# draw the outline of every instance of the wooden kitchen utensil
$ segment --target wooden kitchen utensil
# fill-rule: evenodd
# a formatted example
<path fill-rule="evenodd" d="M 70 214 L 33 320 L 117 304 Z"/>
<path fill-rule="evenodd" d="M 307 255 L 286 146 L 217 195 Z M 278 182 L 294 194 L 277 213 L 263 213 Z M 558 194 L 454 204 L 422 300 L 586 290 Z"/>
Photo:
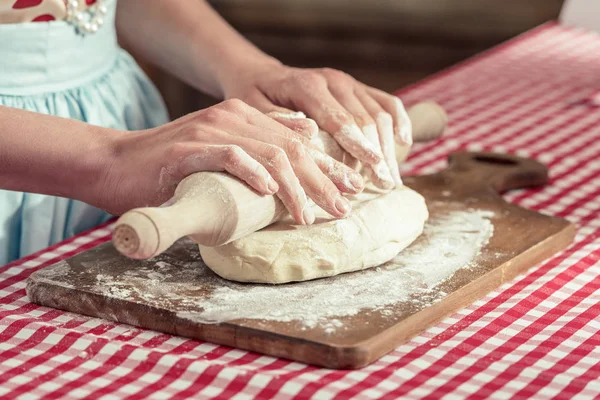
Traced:
<path fill-rule="evenodd" d="M 202 312 L 213 294 L 220 289 L 233 290 L 240 296 L 248 296 L 248 303 L 241 303 L 251 312 L 252 290 L 261 285 L 229 283 L 216 276 L 201 261 L 196 244 L 187 239 L 180 241 L 165 253 L 152 260 L 133 260 L 120 255 L 109 242 L 32 274 L 27 282 L 27 292 L 31 301 L 43 305 L 187 337 L 240 348 L 330 368 L 356 368 L 367 365 L 455 311 L 469 304 L 524 271 L 568 246 L 575 234 L 575 226 L 566 220 L 548 216 L 505 202 L 497 193 L 512 189 L 543 185 L 547 179 L 547 169 L 536 161 L 500 154 L 459 152 L 451 155 L 449 168 L 437 174 L 404 178 L 406 184 L 421 193 L 426 199 L 430 213 L 430 225 L 456 211 L 468 212 L 483 210 L 493 213 L 494 234 L 477 256 L 442 283 L 432 289 L 430 295 L 436 302 L 423 301 L 423 293 L 415 294 L 415 299 L 395 303 L 386 309 L 364 308 L 355 315 L 331 317 L 309 328 L 294 320 L 286 322 L 261 319 L 257 316 L 218 323 L 199 322 L 194 316 Z M 347 280 L 373 274 L 371 269 L 329 278 L 318 298 L 326 303 L 332 283 L 346 285 Z M 323 280 L 272 286 L 275 291 L 293 285 L 299 290 L 307 289 Z M 408 248 L 428 246 L 430 242 L 427 231 Z M 279 312 L 275 305 L 262 304 L 274 313 Z M 344 328 L 331 331 L 328 327 L 334 323 Z"/>
<path fill-rule="evenodd" d="M 201 172 L 190 175 L 180 182 L 169 206 L 139 208 L 129 211 L 118 219 L 113 235 L 113 242 L 118 251 L 131 258 L 146 259 L 159 255 L 180 238 L 189 236 L 198 243 L 207 246 L 216 246 L 224 244 L 260 229 L 279 219 L 287 211 L 277 197 L 260 195 L 239 180 L 226 173 Z M 412 107 L 407 111 L 413 125 L 413 134 L 416 140 L 423 139 L 432 139 L 440 136 L 446 127 L 447 117 L 442 107 L 432 102 L 423 102 Z M 398 155 L 405 157 L 409 147 L 397 149 Z"/>

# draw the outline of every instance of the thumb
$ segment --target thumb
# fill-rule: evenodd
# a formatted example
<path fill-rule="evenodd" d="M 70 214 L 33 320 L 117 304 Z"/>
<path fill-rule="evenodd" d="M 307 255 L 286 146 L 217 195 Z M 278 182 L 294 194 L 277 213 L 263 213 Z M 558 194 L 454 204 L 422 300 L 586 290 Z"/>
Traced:
<path fill-rule="evenodd" d="M 268 116 L 285 126 L 309 139 L 312 138 L 318 134 L 319 129 L 315 121 L 306 117 L 305 113 L 292 111 L 286 109 L 285 111 L 279 110 L 267 113 Z"/>
<path fill-rule="evenodd" d="M 253 92 L 243 100 L 247 103 L 288 128 L 304 136 L 309 139 L 317 135 L 319 129 L 315 121 L 306 117 L 304 113 L 300 112 L 296 112 L 287 108 L 279 106 L 270 101 L 264 94 L 257 90 Z"/>

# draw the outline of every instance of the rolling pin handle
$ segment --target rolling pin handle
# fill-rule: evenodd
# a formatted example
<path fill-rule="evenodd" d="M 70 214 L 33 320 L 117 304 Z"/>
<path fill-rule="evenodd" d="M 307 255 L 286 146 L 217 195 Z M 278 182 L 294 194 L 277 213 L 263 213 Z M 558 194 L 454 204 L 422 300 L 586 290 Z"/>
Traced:
<path fill-rule="evenodd" d="M 413 138 L 414 142 L 426 142 L 438 139 L 443 135 L 448 123 L 448 116 L 444 109 L 438 104 L 432 101 L 425 101 L 414 105 L 408 108 L 407 112 L 411 121 L 413 130 Z M 411 146 L 399 143 L 396 141 L 395 145 L 396 155 L 396 160 L 400 165 L 406 160 L 410 152 Z"/>
<path fill-rule="evenodd" d="M 415 142 L 426 142 L 435 140 L 442 136 L 448 124 L 448 115 L 442 106 L 432 101 L 424 101 L 411 106 L 407 111 L 408 114 L 412 123 L 413 133 L 413 138 Z"/>
<path fill-rule="evenodd" d="M 135 210 L 125 214 L 119 221 L 113 233 L 112 240 L 115 247 L 120 253 L 128 257 L 136 259 L 147 259 L 157 255 L 160 245 L 160 235 L 156 226 L 150 218 L 144 214 Z"/>

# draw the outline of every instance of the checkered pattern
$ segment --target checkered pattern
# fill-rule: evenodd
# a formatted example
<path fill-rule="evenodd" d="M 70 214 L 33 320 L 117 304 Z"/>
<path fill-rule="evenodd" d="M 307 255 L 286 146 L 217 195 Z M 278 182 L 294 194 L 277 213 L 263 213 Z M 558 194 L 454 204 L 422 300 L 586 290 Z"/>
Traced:
<path fill-rule="evenodd" d="M 213 398 L 408 398 L 578 398 L 600 398 L 600 110 L 596 100 L 600 86 L 600 36 L 549 23 L 494 50 L 400 92 L 406 103 L 432 98 L 446 107 L 452 119 L 449 134 L 440 142 L 416 146 L 404 172 L 426 173 L 442 169 L 447 153 L 460 149 L 509 152 L 536 158 L 549 165 L 552 183 L 543 189 L 510 192 L 506 198 L 525 207 L 569 219 L 579 226 L 575 243 L 565 251 L 433 327 L 366 368 L 354 371 L 333 371 L 136 328 L 41 307 L 28 302 L 24 292 L 26 278 L 31 272 L 108 240 L 108 225 L 0 269 L 0 397 L 13 398 Z"/>

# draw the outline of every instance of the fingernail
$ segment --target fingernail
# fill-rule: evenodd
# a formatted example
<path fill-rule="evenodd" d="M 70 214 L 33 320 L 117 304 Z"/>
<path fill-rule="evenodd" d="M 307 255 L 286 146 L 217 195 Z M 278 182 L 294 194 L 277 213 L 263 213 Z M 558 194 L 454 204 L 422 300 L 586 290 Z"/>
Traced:
<path fill-rule="evenodd" d="M 396 111 L 400 126 L 396 126 L 395 133 L 405 144 L 410 145 L 413 143 L 412 132 L 412 124 L 402 102 L 399 98 L 396 98 Z"/>
<path fill-rule="evenodd" d="M 349 201 L 340 194 L 338 194 L 336 199 L 335 202 L 335 207 L 338 212 L 344 216 L 346 216 L 351 210 L 351 205 Z"/>
<path fill-rule="evenodd" d="M 396 178 L 395 176 L 395 181 L 396 187 L 398 187 L 403 186 L 403 182 L 401 177 L 399 174 Z"/>
<path fill-rule="evenodd" d="M 353 171 L 349 173 L 349 180 L 352 186 L 356 192 L 361 192 L 364 188 L 364 181 L 362 177 L 359 173 Z"/>
<path fill-rule="evenodd" d="M 380 149 L 376 146 L 374 142 L 366 136 L 364 137 L 366 144 L 365 142 L 365 147 L 369 150 L 373 152 L 376 156 L 382 159 L 383 155 Z M 374 140 L 378 140 L 378 138 L 376 128 L 374 125 L 371 125 L 374 130 L 376 135 Z"/>
<path fill-rule="evenodd" d="M 311 139 L 317 135 L 319 131 L 319 128 L 316 122 L 316 121 L 307 118 L 306 120 L 309 127 L 308 130 L 308 134 L 310 139 Z"/>
<path fill-rule="evenodd" d="M 394 188 L 395 184 L 388 167 L 384 162 L 380 162 L 372 167 L 375 174 L 379 179 L 381 184 L 380 186 L 384 189 L 389 189 Z"/>
<path fill-rule="evenodd" d="M 400 174 L 399 169 L 397 165 L 396 166 L 392 165 L 391 167 L 388 163 L 388 167 L 391 173 L 391 175 L 396 186 L 400 186 L 403 184 L 402 181 Z"/>
<path fill-rule="evenodd" d="M 412 145 L 413 144 L 412 131 L 411 126 L 402 125 L 399 129 L 396 130 L 398 135 L 403 143 L 408 145 Z"/>
<path fill-rule="evenodd" d="M 306 202 L 302 214 L 305 225 L 310 225 L 314 223 L 315 219 L 315 215 L 308 202 Z"/>
<path fill-rule="evenodd" d="M 371 124 L 369 125 L 365 125 L 362 130 L 363 133 L 370 143 L 373 144 L 372 149 L 379 158 L 383 160 L 384 156 L 379 143 L 380 139 L 376 124 Z"/>
<path fill-rule="evenodd" d="M 168 207 L 172 205 L 175 201 L 175 197 L 172 197 L 164 203 L 159 206 L 159 208 Z"/>
<path fill-rule="evenodd" d="M 269 177 L 268 180 L 268 188 L 272 193 L 276 193 L 279 189 L 279 186 L 275 180 L 271 177 Z"/>

